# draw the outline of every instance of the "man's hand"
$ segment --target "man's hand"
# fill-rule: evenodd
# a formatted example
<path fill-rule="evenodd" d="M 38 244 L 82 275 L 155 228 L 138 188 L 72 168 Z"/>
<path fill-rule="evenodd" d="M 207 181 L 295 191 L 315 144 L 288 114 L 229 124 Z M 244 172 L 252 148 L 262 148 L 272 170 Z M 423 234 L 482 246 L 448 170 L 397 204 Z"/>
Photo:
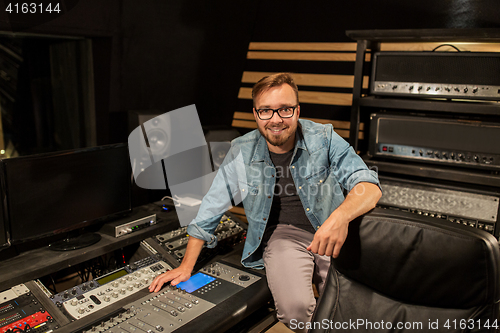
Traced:
<path fill-rule="evenodd" d="M 331 215 L 316 232 L 313 240 L 307 248 L 307 250 L 320 255 L 333 256 L 334 258 L 338 257 L 340 250 L 346 239 L 348 231 L 348 222 L 346 221 L 335 220 Z"/>
<path fill-rule="evenodd" d="M 374 208 L 382 194 L 378 186 L 374 184 L 365 182 L 360 182 L 351 190 L 343 202 L 326 220 L 321 227 L 317 230 L 311 243 L 307 248 L 307 250 L 317 254 L 331 256 L 337 258 L 344 243 L 347 237 L 348 231 L 348 226 L 350 221 Z"/>
<path fill-rule="evenodd" d="M 171 281 L 171 285 L 176 285 L 181 282 L 187 281 L 191 275 L 191 269 L 186 268 L 181 265 L 177 268 L 166 272 L 156 277 L 152 282 L 149 287 L 149 292 L 158 292 L 165 283 Z"/>

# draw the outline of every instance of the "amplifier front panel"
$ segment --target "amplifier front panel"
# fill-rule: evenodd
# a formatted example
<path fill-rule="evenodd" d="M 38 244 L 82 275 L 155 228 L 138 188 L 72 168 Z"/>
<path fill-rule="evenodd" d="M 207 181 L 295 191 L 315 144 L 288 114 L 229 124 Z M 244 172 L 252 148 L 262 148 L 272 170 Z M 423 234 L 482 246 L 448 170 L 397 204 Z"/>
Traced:
<path fill-rule="evenodd" d="M 385 95 L 434 98 L 432 97 L 500 100 L 500 54 L 477 52 L 472 53 L 458 52 L 376 52 L 373 58 L 373 66 L 371 78 L 370 93 L 374 95 Z"/>
<path fill-rule="evenodd" d="M 488 169 L 500 169 L 500 148 L 498 144 L 500 136 L 500 124 L 476 121 L 470 122 L 466 121 L 421 117 L 378 114 L 371 114 L 369 151 L 372 156 L 393 158 L 468 167 Z"/>

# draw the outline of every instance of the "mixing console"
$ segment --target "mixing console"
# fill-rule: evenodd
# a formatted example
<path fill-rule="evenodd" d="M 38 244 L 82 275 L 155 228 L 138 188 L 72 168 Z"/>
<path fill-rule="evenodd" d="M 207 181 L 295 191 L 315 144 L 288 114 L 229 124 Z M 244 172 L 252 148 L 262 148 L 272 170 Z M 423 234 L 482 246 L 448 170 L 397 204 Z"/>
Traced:
<path fill-rule="evenodd" d="M 173 332 L 194 319 L 204 314 L 222 302 L 260 280 L 260 276 L 236 268 L 221 262 L 217 262 L 203 268 L 200 272 L 193 275 L 188 281 L 179 283 L 176 287 L 169 285 L 157 293 L 153 293 L 124 306 L 122 312 L 90 327 L 85 328 L 84 332 L 107 332 L 111 333 L 128 332 Z"/>

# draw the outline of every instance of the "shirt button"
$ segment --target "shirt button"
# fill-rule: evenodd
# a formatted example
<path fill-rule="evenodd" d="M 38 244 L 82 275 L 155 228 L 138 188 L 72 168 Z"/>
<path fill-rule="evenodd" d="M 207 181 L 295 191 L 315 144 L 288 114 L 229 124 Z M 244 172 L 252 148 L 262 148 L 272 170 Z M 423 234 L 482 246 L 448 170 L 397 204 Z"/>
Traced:
<path fill-rule="evenodd" d="M 302 186 L 299 186 L 299 190 L 302 189 Z"/>
<path fill-rule="evenodd" d="M 294 167 L 296 166 L 292 166 L 292 169 L 296 168 Z"/>
<path fill-rule="evenodd" d="M 318 181 L 321 183 L 324 181 L 322 180 Z"/>
<path fill-rule="evenodd" d="M 319 229 L 321 227 L 317 226 L 316 229 Z"/>
<path fill-rule="evenodd" d="M 271 198 L 271 196 L 268 196 L 268 198 Z"/>
<path fill-rule="evenodd" d="M 263 218 L 264 221 L 266 221 L 266 218 Z"/>
<path fill-rule="evenodd" d="M 274 174 L 271 176 L 274 177 Z"/>
<path fill-rule="evenodd" d="M 306 208 L 306 211 L 309 211 L 310 209 L 311 208 Z"/>
<path fill-rule="evenodd" d="M 246 191 L 244 190 L 246 189 L 242 189 L 242 192 Z"/>

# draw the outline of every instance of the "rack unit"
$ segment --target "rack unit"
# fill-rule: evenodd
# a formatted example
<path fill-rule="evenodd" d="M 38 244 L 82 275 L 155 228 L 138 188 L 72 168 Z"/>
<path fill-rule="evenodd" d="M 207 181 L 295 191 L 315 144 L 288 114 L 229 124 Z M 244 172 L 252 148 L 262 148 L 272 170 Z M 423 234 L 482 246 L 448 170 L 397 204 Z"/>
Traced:
<path fill-rule="evenodd" d="M 425 29 L 421 30 L 352 30 L 346 32 L 347 36 L 357 42 L 352 108 L 351 112 L 350 143 L 356 151 L 360 151 L 367 164 L 377 168 L 379 172 L 435 179 L 442 181 L 457 182 L 500 189 L 500 176 L 498 171 L 484 170 L 475 170 L 420 163 L 379 160 L 366 156 L 363 147 L 359 146 L 358 138 L 360 121 L 372 112 L 387 110 L 394 112 L 423 113 L 444 115 L 454 117 L 473 117 L 477 119 L 500 119 L 500 103 L 496 101 L 465 101 L 446 99 L 417 99 L 386 96 L 375 96 L 363 95 L 362 85 L 364 76 L 368 75 L 370 63 L 365 62 L 376 52 L 403 49 L 410 51 L 422 51 L 422 45 L 430 45 L 434 47 L 441 44 L 451 44 L 456 43 L 471 48 L 471 51 L 489 51 L 500 52 L 500 29 Z"/>

